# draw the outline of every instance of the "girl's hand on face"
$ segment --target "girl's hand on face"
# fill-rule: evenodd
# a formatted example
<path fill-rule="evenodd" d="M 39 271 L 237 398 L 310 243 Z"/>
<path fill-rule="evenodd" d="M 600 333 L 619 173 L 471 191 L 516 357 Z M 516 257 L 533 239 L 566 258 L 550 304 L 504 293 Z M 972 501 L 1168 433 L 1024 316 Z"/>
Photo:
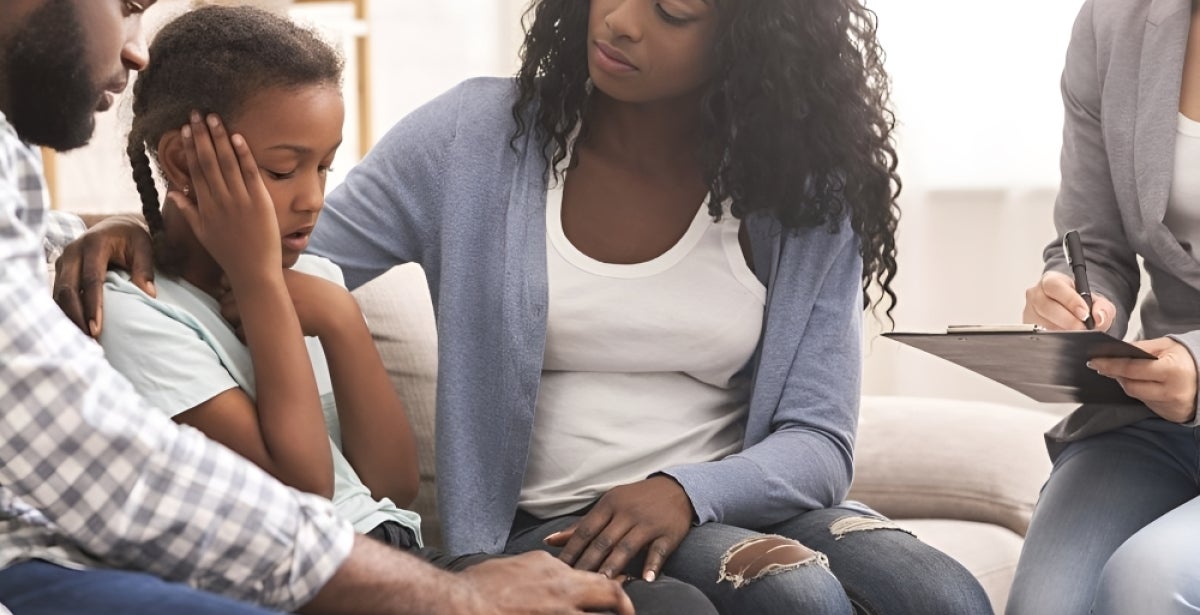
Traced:
<path fill-rule="evenodd" d="M 1026 290 L 1026 302 L 1023 313 L 1023 322 L 1030 324 L 1038 324 L 1050 330 L 1086 330 L 1085 321 L 1087 314 L 1087 305 L 1083 297 L 1076 292 L 1073 279 L 1063 274 L 1054 271 L 1045 273 L 1038 283 Z M 1111 326 L 1117 311 L 1111 301 L 1094 293 L 1092 311 L 1095 329 L 1101 331 L 1107 331 Z"/>
<path fill-rule="evenodd" d="M 193 111 L 190 123 L 182 128 L 181 133 L 195 199 L 176 191 L 168 192 L 168 197 L 184 215 L 197 238 L 235 285 L 241 280 L 282 270 L 281 238 L 273 203 L 259 174 L 257 164 L 244 139 L 239 135 L 229 135 L 220 119 L 215 114 L 204 118 Z"/>
<path fill-rule="evenodd" d="M 672 477 L 660 475 L 642 481 L 614 488 L 604 495 L 591 510 L 575 524 L 546 538 L 545 542 L 551 546 L 562 546 L 559 559 L 581 570 L 597 571 L 611 578 L 621 574 L 630 560 L 648 549 L 641 578 L 649 582 L 658 577 L 665 562 L 686 536 L 691 527 L 693 511 L 690 499 L 682 487 Z"/>
<path fill-rule="evenodd" d="M 1117 380 L 1128 395 L 1141 401 L 1162 418 L 1175 423 L 1188 423 L 1196 417 L 1197 388 L 1197 369 L 1196 362 L 1187 348 L 1170 338 L 1158 338 L 1133 343 L 1137 346 L 1156 356 L 1158 360 L 1138 359 L 1093 359 L 1087 364 L 1100 374 Z"/>

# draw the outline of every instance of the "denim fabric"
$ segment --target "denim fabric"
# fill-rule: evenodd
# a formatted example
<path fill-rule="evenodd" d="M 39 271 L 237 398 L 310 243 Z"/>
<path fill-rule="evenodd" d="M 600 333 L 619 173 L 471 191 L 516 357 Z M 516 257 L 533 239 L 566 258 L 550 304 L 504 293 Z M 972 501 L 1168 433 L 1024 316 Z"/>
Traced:
<path fill-rule="evenodd" d="M 974 577 L 957 562 L 905 532 L 892 529 L 866 530 L 835 537 L 829 527 L 840 519 L 863 516 L 860 511 L 832 507 L 803 514 L 784 523 L 764 529 L 763 533 L 790 537 L 828 557 L 829 568 L 812 563 L 764 577 L 740 588 L 718 580 L 723 557 L 733 545 L 762 533 L 712 522 L 694 527 L 664 567 L 664 574 L 700 588 L 723 615 L 861 614 L 878 615 L 986 615 L 992 612 L 988 598 Z M 528 515 L 520 515 L 508 546 L 509 553 L 538 548 L 553 551 L 541 543 L 541 539 L 580 518 L 576 514 L 530 525 Z M 632 562 L 626 573 L 640 574 L 641 559 Z"/>
<path fill-rule="evenodd" d="M 456 556 L 448 554 L 438 549 L 419 546 L 416 536 L 412 529 L 394 521 L 387 521 L 369 531 L 366 536 L 395 548 L 409 553 L 425 561 L 438 568 L 452 572 L 460 572 L 474 565 L 493 559 L 504 557 L 504 555 L 490 554 L 471 554 Z"/>
<path fill-rule="evenodd" d="M 175 583 L 170 583 L 144 573 L 113 570 L 74 570 L 37 560 L 17 564 L 0 571 L 0 601 L 15 615 L 141 615 L 278 615 L 276 611 L 270 611 Z"/>
<path fill-rule="evenodd" d="M 625 583 L 624 588 L 634 605 L 638 615 L 717 615 L 717 611 L 701 591 L 690 585 L 665 575 L 652 583 L 640 580 L 640 572 L 629 575 L 635 579 Z M 514 554 L 541 549 L 556 555 L 560 549 L 549 547 L 542 542 L 544 538 L 565 528 L 580 517 L 576 515 L 565 516 L 546 521 L 539 520 L 519 510 L 505 553 Z M 639 570 L 642 560 L 630 563 L 629 572 Z"/>
<path fill-rule="evenodd" d="M 1044 488 L 1025 541 L 1006 612 L 1011 615 L 1152 613 L 1158 615 L 1200 612 L 1200 454 L 1197 429 L 1152 419 L 1069 444 L 1056 459 L 1050 478 Z"/>

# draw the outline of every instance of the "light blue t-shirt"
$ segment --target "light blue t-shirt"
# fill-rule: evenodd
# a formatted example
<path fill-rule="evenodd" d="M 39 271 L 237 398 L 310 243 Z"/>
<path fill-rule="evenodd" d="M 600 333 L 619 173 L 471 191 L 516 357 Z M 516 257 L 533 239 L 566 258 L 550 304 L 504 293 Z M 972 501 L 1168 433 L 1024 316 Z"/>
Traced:
<path fill-rule="evenodd" d="M 163 273 L 156 276 L 157 298 L 151 298 L 131 283 L 124 272 L 109 272 L 104 288 L 105 322 L 99 341 L 109 362 L 127 377 L 145 399 L 171 417 L 193 408 L 232 388 L 240 388 L 254 399 L 256 391 L 252 359 L 248 349 L 220 314 L 219 302 L 183 279 L 172 279 Z M 341 450 L 340 426 L 325 354 L 317 338 L 309 337 L 306 342 L 322 403 L 325 421 L 330 435 L 334 476 L 333 502 L 340 516 L 352 523 L 356 531 L 365 533 L 386 521 L 394 521 L 412 530 L 420 542 L 420 516 L 400 508 L 387 498 L 375 500 Z M 323 258 L 303 254 L 293 269 L 345 286 L 338 266 Z"/>

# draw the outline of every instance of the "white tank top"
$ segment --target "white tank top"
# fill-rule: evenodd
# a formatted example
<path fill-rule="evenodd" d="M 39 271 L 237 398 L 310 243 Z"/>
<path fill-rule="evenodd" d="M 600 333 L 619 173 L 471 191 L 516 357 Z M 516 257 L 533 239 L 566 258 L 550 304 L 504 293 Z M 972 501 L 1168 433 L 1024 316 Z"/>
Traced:
<path fill-rule="evenodd" d="M 1166 211 L 1164 217 L 1164 223 L 1172 233 L 1194 258 L 1200 258 L 1200 174 L 1195 173 L 1200 164 L 1200 123 L 1185 116 L 1181 113 L 1178 118 L 1173 178 Z"/>
<path fill-rule="evenodd" d="M 766 290 L 745 263 L 738 237 L 740 222 L 728 214 L 714 224 L 704 203 L 681 239 L 665 253 L 650 261 L 631 265 L 602 263 L 578 251 L 564 234 L 561 215 L 562 182 L 547 193 L 547 244 L 549 299 L 545 357 L 528 464 L 519 507 L 542 519 L 579 510 L 615 486 L 639 481 L 656 472 L 678 465 L 717 460 L 741 449 L 748 401 L 749 378 L 743 372 L 760 339 Z"/>

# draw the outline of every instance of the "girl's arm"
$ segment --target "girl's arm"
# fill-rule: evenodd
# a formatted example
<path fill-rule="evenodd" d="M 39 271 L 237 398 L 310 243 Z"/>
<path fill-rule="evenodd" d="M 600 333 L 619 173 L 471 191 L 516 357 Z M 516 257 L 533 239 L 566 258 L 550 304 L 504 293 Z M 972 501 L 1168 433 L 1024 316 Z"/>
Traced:
<path fill-rule="evenodd" d="M 252 402 L 242 390 L 230 390 L 176 417 L 179 422 L 191 425 L 251 460 L 282 481 L 297 488 L 331 498 L 333 487 L 332 457 L 316 384 L 299 321 L 284 279 L 278 229 L 273 203 L 259 176 L 257 165 L 243 139 L 231 138 L 214 115 L 206 126 L 196 114 L 183 132 L 183 143 L 196 196 L 202 207 L 176 191 L 168 195 L 185 216 L 199 240 L 223 270 L 241 307 L 241 323 L 253 362 L 258 398 Z"/>
<path fill-rule="evenodd" d="M 343 453 L 375 497 L 387 497 L 401 507 L 409 505 L 416 496 L 419 480 L 415 441 L 405 409 L 389 379 L 357 302 L 348 291 L 336 283 L 295 271 L 286 271 L 285 275 L 296 309 L 305 325 L 305 333 L 319 337 L 326 356 L 338 409 Z"/>

